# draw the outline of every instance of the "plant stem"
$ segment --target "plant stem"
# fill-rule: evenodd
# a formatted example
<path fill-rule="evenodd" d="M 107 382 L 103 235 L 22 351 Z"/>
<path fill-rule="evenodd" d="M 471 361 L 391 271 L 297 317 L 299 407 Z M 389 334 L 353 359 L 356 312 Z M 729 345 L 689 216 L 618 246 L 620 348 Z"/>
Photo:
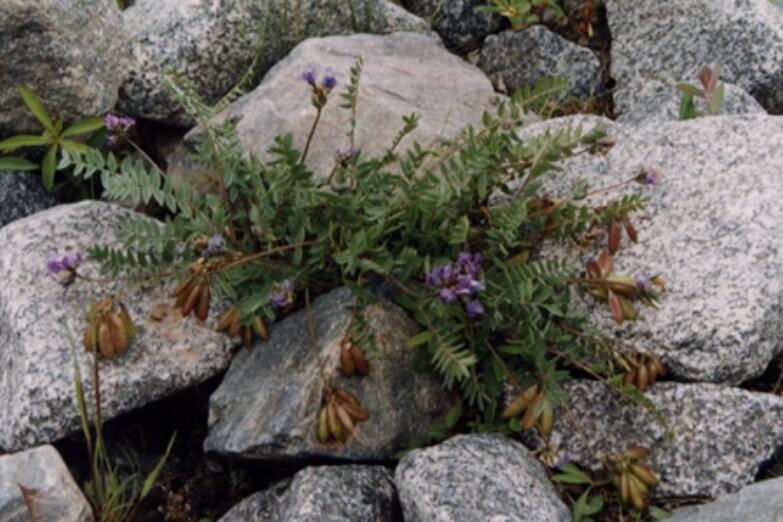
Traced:
<path fill-rule="evenodd" d="M 246 256 L 242 258 L 227 264 L 220 268 L 221 271 L 253 261 L 287 251 L 302 247 L 309 246 L 322 243 L 321 241 L 311 240 L 275 248 L 262 252 Z"/>
<path fill-rule="evenodd" d="M 304 164 L 306 157 L 307 157 L 314 134 L 320 120 L 322 109 L 321 107 L 317 107 L 317 111 L 315 119 L 308 135 L 304 150 L 300 159 L 299 164 Z"/>

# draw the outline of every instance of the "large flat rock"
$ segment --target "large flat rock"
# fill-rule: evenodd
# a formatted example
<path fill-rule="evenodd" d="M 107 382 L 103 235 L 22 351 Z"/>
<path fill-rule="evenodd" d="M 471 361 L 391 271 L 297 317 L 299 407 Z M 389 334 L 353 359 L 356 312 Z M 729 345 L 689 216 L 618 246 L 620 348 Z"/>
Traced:
<path fill-rule="evenodd" d="M 667 522 L 736 522 L 740 521 L 779 522 L 783 521 L 783 477 L 779 477 L 752 484 L 733 494 L 723 496 L 714 501 L 701 505 L 678 508 L 672 511 L 671 516 L 667 518 Z"/>
<path fill-rule="evenodd" d="M 182 322 L 179 312 L 171 309 L 170 288 L 150 285 L 133 292 L 120 282 L 95 283 L 79 281 L 64 289 L 46 275 L 46 258 L 49 251 L 86 250 L 90 245 L 114 243 L 117 219 L 135 214 L 118 206 L 95 201 L 70 205 L 61 205 L 14 222 L 0 230 L 0 336 L 0 419 L 0 447 L 6 450 L 17 450 L 56 440 L 80 428 L 74 389 L 74 366 L 66 325 L 76 340 L 76 356 L 90 398 L 92 356 L 81 347 L 81 340 L 88 310 L 94 301 L 110 293 L 127 293 L 123 299 L 137 325 L 139 335 L 124 355 L 110 361 L 100 360 L 100 374 L 103 417 L 107 419 L 203 381 L 224 369 L 230 361 L 231 348 L 227 338 L 197 325 L 192 318 Z M 80 269 L 86 276 L 99 277 L 95 263 L 84 263 Z M 162 319 L 151 321 L 148 317 L 152 307 L 163 311 Z"/>

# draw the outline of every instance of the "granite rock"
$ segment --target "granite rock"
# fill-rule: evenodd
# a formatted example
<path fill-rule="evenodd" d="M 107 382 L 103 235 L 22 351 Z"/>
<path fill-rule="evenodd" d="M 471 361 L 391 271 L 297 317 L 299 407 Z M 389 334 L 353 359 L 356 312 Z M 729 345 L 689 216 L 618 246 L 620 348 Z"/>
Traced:
<path fill-rule="evenodd" d="M 558 496 L 543 467 L 523 445 L 505 436 L 497 434 L 460 435 L 435 446 L 410 452 L 399 464 L 394 474 L 406 522 L 477 522 L 494 521 L 569 522 L 572 514 Z"/>
<path fill-rule="evenodd" d="M 349 71 L 359 56 L 363 57 L 364 65 L 359 88 L 356 136 L 356 146 L 369 155 L 383 154 L 403 125 L 402 117 L 416 112 L 420 117 L 419 127 L 399 144 L 399 150 L 404 150 L 416 140 L 427 145 L 440 138 L 454 137 L 466 124 L 481 124 L 482 113 L 490 108 L 494 93 L 491 83 L 479 70 L 446 51 L 438 40 L 421 34 L 397 33 L 385 36 L 367 35 L 337 36 L 307 40 L 299 45 L 269 72 L 259 87 L 238 100 L 218 116 L 219 120 L 230 119 L 236 122 L 240 142 L 246 150 L 263 159 L 269 159 L 268 149 L 274 144 L 274 137 L 291 132 L 297 149 L 302 150 L 316 114 L 310 100 L 310 86 L 301 79 L 302 71 L 309 65 L 318 64 L 320 75 L 327 66 L 334 70 L 338 83 L 323 111 L 306 162 L 318 175 L 327 176 L 335 165 L 335 149 L 349 146 L 345 133 L 349 130 L 350 111 L 341 108 L 339 94 L 349 80 Z M 212 183 L 208 173 L 187 161 L 187 149 L 199 134 L 197 129 L 185 136 L 186 146 L 169 159 L 169 173 L 184 177 L 201 190 L 210 190 Z"/>
<path fill-rule="evenodd" d="M 271 329 L 271 339 L 262 346 L 244 350 L 237 354 L 222 383 L 210 398 L 209 434 L 204 443 L 204 450 L 251 459 L 298 459 L 317 456 L 348 460 L 371 460 L 390 459 L 406 443 L 427 434 L 431 421 L 448 408 L 445 392 L 434 375 L 414 371 L 415 353 L 405 346 L 405 341 L 418 330 L 401 310 L 389 304 L 372 305 L 366 314 L 375 335 L 379 353 L 370 359 L 370 374 L 362 378 L 345 378 L 338 374 L 340 343 L 351 320 L 351 313 L 344 308 L 355 300 L 347 289 L 338 289 L 318 298 L 311 306 L 319 356 L 323 362 L 325 379 L 333 386 L 346 388 L 355 395 L 369 413 L 369 420 L 358 424 L 353 434 L 345 444 L 319 444 L 316 435 L 317 418 L 321 405 L 323 384 L 309 339 L 306 315 L 304 309 L 286 318 Z"/>
<path fill-rule="evenodd" d="M 112 108 L 117 99 L 117 90 L 122 79 L 124 36 L 119 13 L 114 0 L 96 0 L 89 2 L 78 0 L 4 0 L 0 5 L 0 130 L 0 136 L 28 133 L 40 133 L 42 129 L 22 101 L 17 90 L 18 85 L 27 85 L 37 93 L 53 120 L 59 115 L 67 123 L 82 117 L 100 115 Z"/>
<path fill-rule="evenodd" d="M 783 77 L 783 9 L 767 0 L 693 0 L 686 2 L 663 2 L 659 0 L 607 0 L 606 5 L 612 39 L 611 58 L 611 73 L 619 88 L 623 88 L 635 77 L 653 78 L 665 81 L 673 81 L 695 77 L 703 66 L 720 64 L 723 68 L 721 78 L 746 90 L 770 113 L 783 113 L 783 91 L 779 88 Z"/>
<path fill-rule="evenodd" d="M 297 473 L 288 487 L 275 486 L 246 498 L 222 517 L 218 522 L 345 522 L 349 521 L 392 522 L 399 520 L 399 508 L 396 502 L 396 492 L 392 475 L 387 469 L 381 466 L 352 465 L 308 467 Z"/>
<path fill-rule="evenodd" d="M 778 224 L 783 220 L 783 150 L 778 146 L 783 133 L 783 119 L 759 114 L 702 118 L 684 122 L 654 122 L 639 126 L 623 125 L 595 117 L 562 118 L 532 125 L 522 130 L 520 136 L 534 136 L 546 130 L 569 126 L 602 124 L 615 144 L 606 155 L 585 154 L 562 162 L 562 170 L 548 182 L 551 195 L 569 194 L 580 180 L 587 181 L 590 191 L 638 176 L 643 166 L 652 165 L 663 175 L 659 185 L 626 184 L 622 189 L 593 196 L 586 202 L 597 205 L 627 193 L 640 193 L 647 202 L 643 213 L 631 216 L 641 238 L 636 245 L 625 240 L 615 262 L 615 271 L 628 274 L 661 274 L 669 287 L 658 309 L 640 307 L 640 319 L 617 327 L 604 307 L 589 299 L 594 324 L 607 335 L 619 337 L 641 351 L 657 353 L 674 376 L 685 380 L 738 383 L 761 374 L 783 346 L 783 267 L 779 261 L 783 253 L 783 232 Z"/>
<path fill-rule="evenodd" d="M 533 86 L 537 81 L 549 77 L 558 76 L 567 79 L 570 85 L 569 96 L 579 98 L 588 98 L 601 90 L 601 67 L 599 61 L 592 51 L 571 42 L 541 25 L 537 25 L 520 32 L 508 31 L 487 37 L 482 48 L 477 66 L 493 79 L 500 78 L 508 92 L 512 92 L 518 87 Z"/>
<path fill-rule="evenodd" d="M 167 123 L 189 127 L 195 122 L 180 106 L 166 88 L 166 71 L 172 68 L 181 73 L 209 105 L 215 104 L 243 79 L 263 43 L 256 78 L 282 58 L 298 43 L 312 36 L 350 33 L 360 31 L 382 33 L 399 30 L 413 30 L 428 31 L 426 23 L 389 1 L 358 0 L 355 4 L 358 15 L 355 27 L 349 10 L 328 0 L 313 0 L 299 1 L 292 7 L 290 0 L 140 0 L 122 14 L 130 34 L 132 59 L 120 92 L 121 107 L 131 114 Z"/>
<path fill-rule="evenodd" d="M 746 521 L 769 522 L 783 522 L 783 476 L 749 485 L 735 493 L 723 496 L 712 502 L 703 505 L 682 507 L 673 510 L 666 522 L 733 522 Z"/>
<path fill-rule="evenodd" d="M 14 221 L 57 204 L 57 200 L 55 196 L 44 189 L 40 174 L 34 172 L 0 171 L 0 228 Z"/>
<path fill-rule="evenodd" d="M 8 454 L 0 457 L 0 522 L 16 522 L 30 520 L 38 522 L 92 522 L 94 518 L 91 508 L 56 449 L 47 444 L 14 454 Z M 23 496 L 22 487 L 27 493 L 28 501 L 32 507 L 32 514 Z"/>
<path fill-rule="evenodd" d="M 95 300 L 108 294 L 128 291 L 121 282 L 95 283 L 81 280 L 64 289 L 46 275 L 46 260 L 48 252 L 83 251 L 95 244 L 115 244 L 115 229 L 118 219 L 138 215 L 114 205 L 92 201 L 58 206 L 17 221 L 0 229 L 0 281 L 0 365 L 0 419 L 0 446 L 6 450 L 17 450 L 56 440 L 81 428 L 73 388 L 74 361 L 67 331 L 77 339 L 76 360 L 80 366 L 87 396 L 92 397 L 91 356 L 80 344 L 88 308 Z M 105 420 L 207 379 L 226 368 L 232 354 L 227 338 L 197 325 L 192 318 L 182 321 L 179 311 L 171 309 L 170 288 L 150 284 L 122 297 L 137 325 L 138 336 L 125 355 L 99 364 L 103 416 Z M 86 262 L 79 269 L 88 277 L 99 277 L 96 263 Z M 147 317 L 154 308 L 155 317 Z"/>
<path fill-rule="evenodd" d="M 621 89 L 615 90 L 613 94 L 616 122 L 626 124 L 641 124 L 656 121 L 673 121 L 679 119 L 679 112 L 682 96 L 682 92 L 673 85 L 656 80 L 648 80 L 634 79 Z M 725 87 L 724 101 L 718 114 L 727 114 L 766 113 L 753 97 L 741 88 L 729 83 L 721 82 Z M 695 98 L 696 109 L 702 113 L 708 115 L 707 102 L 701 98 Z"/>
<path fill-rule="evenodd" d="M 447 47 L 459 52 L 466 52 L 478 48 L 486 36 L 499 30 L 503 21 L 500 16 L 477 12 L 476 7 L 488 4 L 483 0 L 451 0 L 446 2 L 439 0 L 402 0 L 405 8 L 426 20 L 432 19 L 432 26 L 441 37 Z"/>
<path fill-rule="evenodd" d="M 783 426 L 779 420 L 783 412 L 783 398 L 770 394 L 752 392 L 722 385 L 704 383 L 688 384 L 665 382 L 656 383 L 645 394 L 672 429 L 674 438 L 670 440 L 665 427 L 648 411 L 640 406 L 630 405 L 602 383 L 591 381 L 571 381 L 564 385 L 569 407 L 557 409 L 550 444 L 552 450 L 561 455 L 567 454 L 573 463 L 598 470 L 592 451 L 586 448 L 581 432 L 590 441 L 594 453 L 616 453 L 631 447 L 642 446 L 651 449 L 646 461 L 659 477 L 661 484 L 652 491 L 655 497 L 680 496 L 716 496 L 734 491 L 753 481 L 761 465 L 771 458 L 783 445 Z M 573 418 L 578 419 L 581 433 L 573 427 Z"/>

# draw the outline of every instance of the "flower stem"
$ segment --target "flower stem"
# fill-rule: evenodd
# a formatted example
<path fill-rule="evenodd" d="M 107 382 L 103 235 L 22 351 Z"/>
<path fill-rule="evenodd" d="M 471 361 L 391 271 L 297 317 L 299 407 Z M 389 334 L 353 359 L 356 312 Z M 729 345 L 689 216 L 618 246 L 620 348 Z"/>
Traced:
<path fill-rule="evenodd" d="M 299 163 L 304 164 L 306 157 L 307 157 L 314 134 L 320 120 L 322 109 L 323 108 L 317 107 L 317 111 L 315 119 L 308 135 L 304 150 L 300 159 Z"/>

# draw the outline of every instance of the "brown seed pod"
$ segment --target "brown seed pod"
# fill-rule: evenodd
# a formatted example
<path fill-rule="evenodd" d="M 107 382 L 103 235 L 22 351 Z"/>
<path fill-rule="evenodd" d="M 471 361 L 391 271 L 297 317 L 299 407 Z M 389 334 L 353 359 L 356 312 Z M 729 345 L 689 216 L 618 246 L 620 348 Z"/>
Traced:
<path fill-rule="evenodd" d="M 264 320 L 259 316 L 255 316 L 254 319 L 253 325 L 256 335 L 263 341 L 267 341 L 269 338 L 269 334 L 267 326 Z"/>
<path fill-rule="evenodd" d="M 104 320 L 100 320 L 97 331 L 98 335 L 97 338 L 98 342 L 98 346 L 102 355 L 108 359 L 114 358 L 114 350 L 112 337 L 109 325 Z"/>
<path fill-rule="evenodd" d="M 85 329 L 83 339 L 83 343 L 86 350 L 91 351 L 95 350 L 97 339 L 97 327 L 94 320 L 91 320 Z"/>
<path fill-rule="evenodd" d="M 334 391 L 335 396 L 343 402 L 355 405 L 356 406 L 360 406 L 360 403 L 353 394 L 344 388 L 336 388 Z"/>
<path fill-rule="evenodd" d="M 553 426 L 553 410 L 551 404 L 548 400 L 544 400 L 544 406 L 542 411 L 539 417 L 538 428 L 539 433 L 543 438 L 548 438 L 551 433 Z"/>
<path fill-rule="evenodd" d="M 629 485 L 629 492 L 631 503 L 636 510 L 643 511 L 646 505 L 646 488 L 642 482 L 634 475 L 630 473 L 625 473 L 628 475 Z"/>
<path fill-rule="evenodd" d="M 615 221 L 611 224 L 609 228 L 608 239 L 608 249 L 609 253 L 613 255 L 619 250 L 621 241 L 621 227 L 619 223 Z"/>
<path fill-rule="evenodd" d="M 647 388 L 650 383 L 649 379 L 649 375 L 646 366 L 642 364 L 638 368 L 637 372 L 638 372 L 637 378 L 636 385 L 640 392 L 644 392 Z"/>
<path fill-rule="evenodd" d="M 369 414 L 361 406 L 357 405 L 347 402 L 343 402 L 339 404 L 351 417 L 354 421 L 365 421 L 369 419 Z"/>
<path fill-rule="evenodd" d="M 338 420 L 344 429 L 347 435 L 352 433 L 354 429 L 354 425 L 353 421 L 351 417 L 341 405 L 335 403 L 335 410 Z"/>
<path fill-rule="evenodd" d="M 630 384 L 636 386 L 637 372 L 634 368 L 626 373 L 623 380 L 624 384 Z"/>
<path fill-rule="evenodd" d="M 350 348 L 350 354 L 353 361 L 355 372 L 360 376 L 364 376 L 368 375 L 369 371 L 369 365 L 365 357 L 363 352 L 356 344 L 352 344 Z"/>
<path fill-rule="evenodd" d="M 652 355 L 651 358 L 651 362 L 656 368 L 656 373 L 658 377 L 664 376 L 666 374 L 666 370 L 662 363 L 660 359 L 657 355 Z"/>
<path fill-rule="evenodd" d="M 182 313 L 183 317 L 187 317 L 194 308 L 199 301 L 199 298 L 204 287 L 200 284 L 198 284 L 193 286 L 186 299 L 182 307 Z"/>
<path fill-rule="evenodd" d="M 624 450 L 621 454 L 622 457 L 632 460 L 637 460 L 645 458 L 648 455 L 649 451 L 646 447 L 634 447 Z"/>
<path fill-rule="evenodd" d="M 244 346 L 248 348 L 252 346 L 253 341 L 253 337 L 252 328 L 247 325 L 242 325 L 242 334 L 243 342 Z"/>
<path fill-rule="evenodd" d="M 233 338 L 237 336 L 240 332 L 241 328 L 240 319 L 240 314 L 237 312 L 234 316 L 230 324 L 229 329 L 229 336 Z"/>
<path fill-rule="evenodd" d="M 125 332 L 128 341 L 132 341 L 136 338 L 137 334 L 137 330 L 135 324 L 132 319 L 125 305 L 120 301 L 119 306 L 120 310 L 119 317 L 121 319 Z"/>
<path fill-rule="evenodd" d="M 621 473 L 620 478 L 620 493 L 621 499 L 623 503 L 628 504 L 630 499 L 630 479 L 628 471 Z"/>
<path fill-rule="evenodd" d="M 327 407 L 325 406 L 321 408 L 319 413 L 317 427 L 317 435 L 318 439 L 321 444 L 326 444 L 329 439 L 329 430 L 327 414 Z"/>
<path fill-rule="evenodd" d="M 235 317 L 238 316 L 238 310 L 234 307 L 230 307 L 222 314 L 217 324 L 215 329 L 217 332 L 221 332 L 227 330 L 231 325 Z"/>
<path fill-rule="evenodd" d="M 626 220 L 624 223 L 624 227 L 627 234 L 630 240 L 634 243 L 638 243 L 638 234 L 636 229 L 630 221 Z"/>
<path fill-rule="evenodd" d="M 194 282 L 195 276 L 194 274 L 190 274 L 177 286 L 172 295 L 172 297 L 179 297 L 184 294 L 189 294 L 191 289 Z"/>
<path fill-rule="evenodd" d="M 645 463 L 641 462 L 634 462 L 630 464 L 630 471 L 637 477 L 646 485 L 652 487 L 656 486 L 659 482 L 657 478 L 650 468 Z"/>
<path fill-rule="evenodd" d="M 608 301 L 613 319 L 617 324 L 622 325 L 624 321 L 625 317 L 623 310 L 622 305 L 617 295 L 609 289 L 608 294 Z"/>
<path fill-rule="evenodd" d="M 343 346 L 340 351 L 340 365 L 339 370 L 341 374 L 345 377 L 352 377 L 355 371 L 354 361 L 351 355 L 350 349 Z"/>
<path fill-rule="evenodd" d="M 537 392 L 537 384 L 529 387 L 521 393 L 505 408 L 501 414 L 502 418 L 512 418 L 524 412 L 528 404 Z"/>
<path fill-rule="evenodd" d="M 334 402 L 330 400 L 327 404 L 327 419 L 328 423 L 329 431 L 332 437 L 336 440 L 341 440 L 343 433 L 342 426 L 338 420 Z"/>
<path fill-rule="evenodd" d="M 209 308 L 211 292 L 209 285 L 205 282 L 201 291 L 199 295 L 198 303 L 196 309 L 196 316 L 201 322 L 205 321 L 207 317 L 209 312 Z"/>
<path fill-rule="evenodd" d="M 115 313 L 110 313 L 107 320 L 110 329 L 114 354 L 122 354 L 127 350 L 128 344 L 128 339 L 125 333 L 125 328 L 121 319 Z"/>
<path fill-rule="evenodd" d="M 522 423 L 523 429 L 528 430 L 534 427 L 536 423 L 538 415 L 536 411 L 540 402 L 544 399 L 543 393 L 538 393 L 531 401 L 526 408 Z"/>

